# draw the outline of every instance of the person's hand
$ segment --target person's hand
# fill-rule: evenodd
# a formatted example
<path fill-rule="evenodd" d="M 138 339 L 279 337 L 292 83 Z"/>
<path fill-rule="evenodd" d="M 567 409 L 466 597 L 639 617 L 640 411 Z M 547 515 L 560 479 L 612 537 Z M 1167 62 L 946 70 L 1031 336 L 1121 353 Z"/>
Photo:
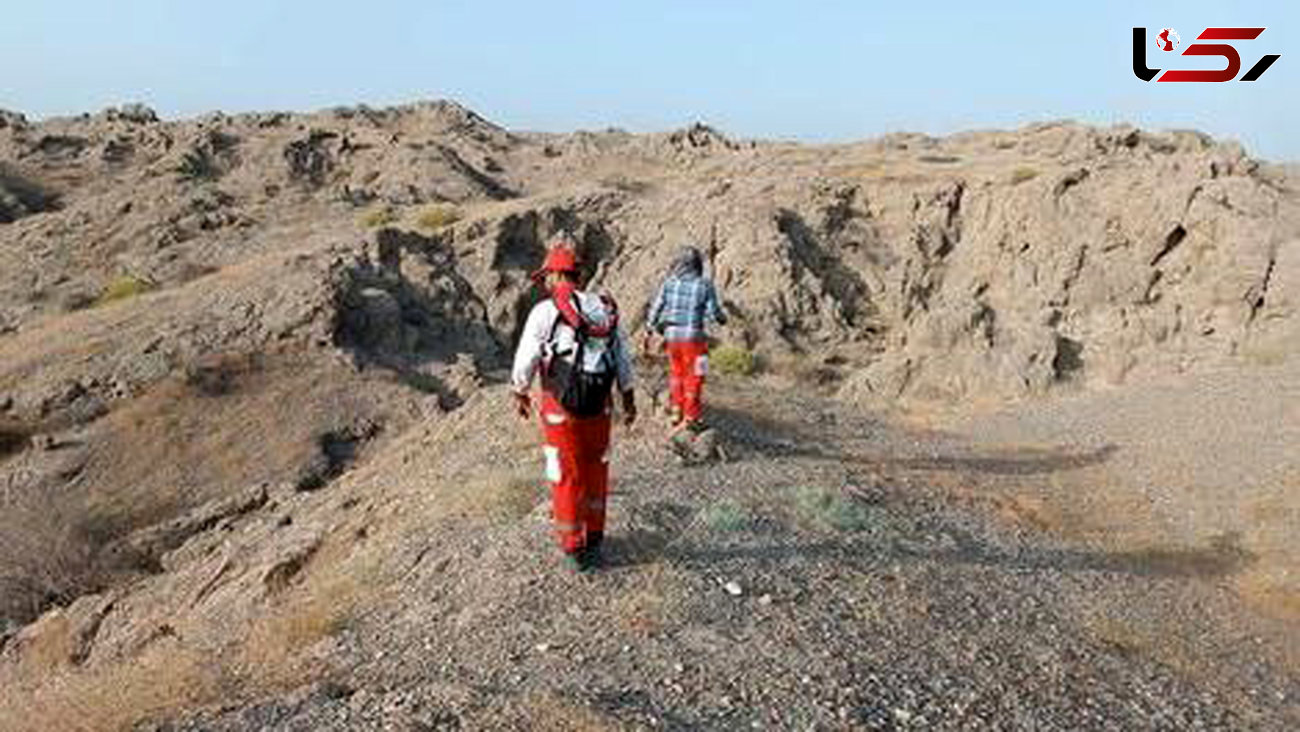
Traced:
<path fill-rule="evenodd" d="M 629 390 L 622 393 L 622 402 L 623 422 L 624 426 L 630 426 L 635 422 L 638 415 L 635 400 L 634 392 Z"/>
<path fill-rule="evenodd" d="M 516 404 L 516 411 L 520 418 L 526 420 L 531 417 L 531 401 L 527 392 L 515 392 L 514 396 Z"/>

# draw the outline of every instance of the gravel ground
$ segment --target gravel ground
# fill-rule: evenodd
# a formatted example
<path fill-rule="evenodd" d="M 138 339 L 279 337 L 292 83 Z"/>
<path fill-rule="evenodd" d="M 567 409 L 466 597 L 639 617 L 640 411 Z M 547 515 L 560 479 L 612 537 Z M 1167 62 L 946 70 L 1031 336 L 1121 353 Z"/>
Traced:
<path fill-rule="evenodd" d="M 1111 551 L 1054 537 L 1006 514 L 990 486 L 1009 477 L 1030 482 L 1104 463 L 1114 456 L 1105 446 L 1053 451 L 979 450 L 954 437 L 906 430 L 817 397 L 773 397 L 770 388 L 726 384 L 712 386 L 712 417 L 728 454 L 725 462 L 687 467 L 670 458 L 659 429 L 651 423 L 616 438 L 616 489 L 606 567 L 576 576 L 561 569 L 549 541 L 544 504 L 524 518 L 479 524 L 443 521 L 414 532 L 391 564 L 402 568 L 390 591 L 314 652 L 332 660 L 330 677 L 275 700 L 216 710 L 152 727 L 159 730 L 334 729 L 898 729 L 902 728 L 1127 729 L 1295 729 L 1300 723 L 1300 679 L 1283 652 L 1296 642 L 1296 627 L 1243 609 L 1228 581 L 1250 558 L 1231 546 L 1161 551 Z M 467 444 L 461 462 L 483 459 Z"/>

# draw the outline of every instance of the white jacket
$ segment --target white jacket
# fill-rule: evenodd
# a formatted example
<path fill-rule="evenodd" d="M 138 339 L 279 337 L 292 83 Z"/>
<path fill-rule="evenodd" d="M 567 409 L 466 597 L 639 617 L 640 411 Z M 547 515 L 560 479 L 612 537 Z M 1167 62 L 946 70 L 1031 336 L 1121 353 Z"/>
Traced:
<path fill-rule="evenodd" d="M 527 393 L 543 360 L 552 356 L 552 348 L 559 353 L 571 352 L 576 344 L 575 333 L 572 327 L 562 321 L 556 322 L 561 316 L 554 302 L 549 298 L 534 306 L 524 326 L 515 355 L 511 378 L 512 386 L 517 393 Z M 616 375 L 620 391 L 627 391 L 633 388 L 634 376 L 625 335 L 621 324 L 614 332 Z M 578 291 L 577 300 L 584 317 L 594 324 L 605 323 L 609 317 L 604 302 L 599 295 Z M 548 343 L 554 330 L 554 343 Z"/>

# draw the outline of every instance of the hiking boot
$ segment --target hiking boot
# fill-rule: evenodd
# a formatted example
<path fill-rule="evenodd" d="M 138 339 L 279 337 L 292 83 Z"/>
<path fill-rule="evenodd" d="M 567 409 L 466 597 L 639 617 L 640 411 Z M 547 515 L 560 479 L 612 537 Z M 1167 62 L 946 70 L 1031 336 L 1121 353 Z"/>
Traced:
<path fill-rule="evenodd" d="M 590 570 L 598 568 L 602 562 L 601 545 L 603 541 L 603 532 L 592 532 L 588 534 L 586 545 L 579 553 L 581 563 L 585 566 L 586 570 Z"/>
<path fill-rule="evenodd" d="M 567 552 L 563 555 L 562 562 L 563 566 L 572 573 L 579 574 L 589 571 L 591 567 L 588 562 L 587 554 L 585 548 L 574 552 Z"/>
<path fill-rule="evenodd" d="M 669 447 L 682 464 L 688 465 L 694 460 L 693 440 L 691 434 L 685 430 L 680 430 L 670 436 L 668 443 Z"/>

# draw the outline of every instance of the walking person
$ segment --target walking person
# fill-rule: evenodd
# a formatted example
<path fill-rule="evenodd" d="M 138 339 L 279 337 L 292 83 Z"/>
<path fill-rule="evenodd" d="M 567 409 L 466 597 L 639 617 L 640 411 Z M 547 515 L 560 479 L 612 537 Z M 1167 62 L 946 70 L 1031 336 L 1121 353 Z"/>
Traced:
<path fill-rule="evenodd" d="M 647 320 L 647 342 L 655 332 L 663 337 L 670 364 L 669 386 L 674 428 L 684 428 L 694 432 L 703 432 L 702 405 L 703 387 L 708 370 L 708 344 L 706 327 L 709 322 L 724 325 L 727 321 L 713 282 L 705 276 L 701 251 L 692 246 L 686 246 L 677 255 L 650 308 Z"/>
<path fill-rule="evenodd" d="M 633 370 L 617 307 L 611 297 L 579 290 L 579 262 L 572 242 L 561 237 L 549 250 L 542 267 L 532 277 L 546 290 L 547 298 L 534 306 L 527 319 L 513 360 L 512 383 L 517 412 L 524 419 L 530 418 L 534 400 L 530 394 L 535 375 L 540 374 L 541 388 L 539 410 L 544 438 L 545 475 L 551 487 L 554 528 L 567 565 L 580 572 L 597 566 L 604 534 L 609 480 L 609 453 L 614 385 L 620 394 L 624 425 L 632 425 L 637 415 L 633 389 Z"/>

